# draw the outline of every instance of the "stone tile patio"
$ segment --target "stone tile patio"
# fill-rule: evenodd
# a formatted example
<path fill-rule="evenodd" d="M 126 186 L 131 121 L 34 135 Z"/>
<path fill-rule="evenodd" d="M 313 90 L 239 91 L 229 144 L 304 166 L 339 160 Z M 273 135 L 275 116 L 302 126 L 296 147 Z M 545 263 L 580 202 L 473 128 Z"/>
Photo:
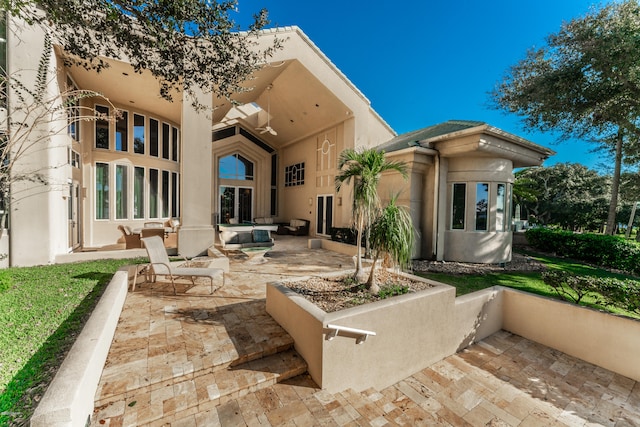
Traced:
<path fill-rule="evenodd" d="M 231 268 L 224 287 L 209 295 L 207 283 L 192 285 L 185 281 L 174 297 L 170 283 L 144 284 L 128 295 L 95 398 L 94 426 L 326 426 L 447 425 L 460 426 L 640 426 L 640 385 L 634 381 L 507 332 L 501 331 L 463 351 L 445 359 L 384 390 L 347 391 L 331 394 L 319 389 L 306 373 L 306 364 L 294 350 L 291 338 L 265 311 L 265 283 L 293 276 L 325 273 L 352 267 L 351 257 L 319 249 L 306 249 L 306 239 L 277 235 L 276 245 L 263 262 L 249 262 L 242 253 L 231 257 Z"/>

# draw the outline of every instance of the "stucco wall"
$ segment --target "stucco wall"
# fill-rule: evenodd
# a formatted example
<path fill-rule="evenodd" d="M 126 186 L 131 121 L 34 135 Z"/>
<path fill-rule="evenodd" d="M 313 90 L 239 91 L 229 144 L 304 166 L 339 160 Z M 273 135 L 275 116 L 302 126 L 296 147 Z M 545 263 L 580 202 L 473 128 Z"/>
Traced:
<path fill-rule="evenodd" d="M 446 218 L 441 218 L 446 223 L 444 254 L 444 260 L 451 261 L 486 263 L 499 263 L 511 261 L 511 249 L 512 235 L 508 226 L 502 230 L 496 230 L 496 190 L 498 183 L 508 184 L 513 182 L 512 165 L 511 161 L 503 159 L 474 157 L 448 158 Z M 464 224 L 464 229 L 452 230 L 451 225 L 453 183 L 466 183 L 466 203 Z M 476 191 L 478 183 L 489 183 L 489 201 L 487 221 L 488 230 L 476 230 Z M 510 222 L 509 205 L 504 213 L 503 221 Z"/>
<path fill-rule="evenodd" d="M 503 329 L 636 380 L 640 380 L 640 365 L 636 362 L 640 350 L 640 321 L 624 318 L 502 287 L 494 287 L 455 298 L 455 288 L 438 283 L 434 288 L 332 313 L 325 313 L 284 286 L 275 283 L 267 285 L 267 312 L 291 334 L 296 343 L 296 348 L 309 365 L 309 373 L 318 385 L 332 393 L 349 388 L 361 390 L 371 387 L 380 389 L 393 384 L 458 351 Z M 376 332 L 361 344 L 356 344 L 357 335 L 344 332 L 330 340 L 326 339 L 331 324 Z"/>
<path fill-rule="evenodd" d="M 431 289 L 333 313 L 325 313 L 286 288 L 277 284 L 269 284 L 267 288 L 267 312 L 289 332 L 296 342 L 296 348 L 308 363 L 310 376 L 323 388 L 333 392 L 350 388 L 361 390 L 372 387 L 381 389 L 395 383 L 468 345 L 470 338 L 480 340 L 500 329 L 499 315 L 500 303 L 499 292 L 491 289 L 476 293 L 457 302 L 455 298 L 455 288 L 433 282 L 435 286 Z M 376 332 L 362 344 L 357 344 L 354 334 L 342 333 L 330 341 L 325 339 L 329 330 L 325 328 L 329 324 L 333 324 Z M 309 306 L 313 307 L 310 313 L 303 313 Z M 321 340 L 312 336 L 319 331 Z"/>
<path fill-rule="evenodd" d="M 595 310 L 556 300 L 534 296 L 523 292 L 505 288 L 502 292 L 504 300 L 503 319 L 503 329 L 522 336 L 539 343 L 636 380 L 640 382 L 640 364 L 637 359 L 640 352 L 640 321 L 604 313 Z"/>

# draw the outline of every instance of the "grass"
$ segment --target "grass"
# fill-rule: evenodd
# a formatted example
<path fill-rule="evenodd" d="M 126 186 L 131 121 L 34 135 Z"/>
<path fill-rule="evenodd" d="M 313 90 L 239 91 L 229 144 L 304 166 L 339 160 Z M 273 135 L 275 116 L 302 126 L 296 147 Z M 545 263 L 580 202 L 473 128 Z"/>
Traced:
<path fill-rule="evenodd" d="M 105 260 L 23 268 L 11 268 L 0 271 L 0 425 L 20 425 L 27 422 L 38 402 L 112 277 L 119 267 L 143 261 L 130 260 Z"/>
<path fill-rule="evenodd" d="M 552 298 L 561 299 L 552 287 L 544 283 L 539 272 L 521 272 L 493 273 L 478 275 L 452 275 L 441 273 L 429 273 L 421 272 L 420 276 L 454 286 L 457 290 L 455 295 L 459 296 L 497 285 L 508 287 Z M 575 261 L 532 253 L 525 254 L 544 264 L 550 270 L 562 270 L 576 275 L 600 277 L 611 277 L 621 279 L 628 279 L 639 280 L 635 277 L 617 273 L 583 264 Z M 636 318 L 640 318 L 640 314 L 597 304 L 593 297 L 588 296 L 582 299 L 581 305 L 601 310 Z"/>

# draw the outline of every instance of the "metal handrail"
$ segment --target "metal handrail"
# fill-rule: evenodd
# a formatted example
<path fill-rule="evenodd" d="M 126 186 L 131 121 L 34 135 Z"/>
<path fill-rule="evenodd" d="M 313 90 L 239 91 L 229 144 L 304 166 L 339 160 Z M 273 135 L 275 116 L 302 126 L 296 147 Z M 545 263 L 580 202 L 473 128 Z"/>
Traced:
<path fill-rule="evenodd" d="M 360 329 L 342 326 L 331 324 L 327 324 L 326 328 L 330 330 L 326 335 L 326 339 L 330 341 L 337 336 L 339 332 L 345 332 L 357 335 L 356 344 L 361 344 L 365 342 L 369 336 L 375 336 L 377 332 Z"/>

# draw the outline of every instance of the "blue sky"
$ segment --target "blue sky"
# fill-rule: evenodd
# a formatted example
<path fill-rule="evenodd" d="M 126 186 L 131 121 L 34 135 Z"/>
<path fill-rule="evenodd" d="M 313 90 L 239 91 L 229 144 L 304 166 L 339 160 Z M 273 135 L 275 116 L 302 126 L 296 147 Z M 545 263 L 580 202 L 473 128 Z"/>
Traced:
<path fill-rule="evenodd" d="M 240 24 L 263 6 L 270 11 L 271 26 L 297 25 L 370 100 L 373 108 L 400 134 L 452 119 L 480 120 L 550 148 L 559 153 L 544 163 L 573 162 L 600 169 L 613 163 L 605 152 L 592 152 L 596 146 L 583 141 L 568 141 L 557 145 L 557 135 L 526 131 L 517 117 L 489 108 L 487 94 L 501 78 L 509 67 L 524 57 L 527 49 L 544 44 L 546 35 L 559 30 L 561 23 L 583 15 L 599 3 L 589 0 L 474 0 L 442 1 L 416 0 L 395 2 L 332 0 L 314 1 L 292 0 L 239 0 L 237 20 Z"/>

